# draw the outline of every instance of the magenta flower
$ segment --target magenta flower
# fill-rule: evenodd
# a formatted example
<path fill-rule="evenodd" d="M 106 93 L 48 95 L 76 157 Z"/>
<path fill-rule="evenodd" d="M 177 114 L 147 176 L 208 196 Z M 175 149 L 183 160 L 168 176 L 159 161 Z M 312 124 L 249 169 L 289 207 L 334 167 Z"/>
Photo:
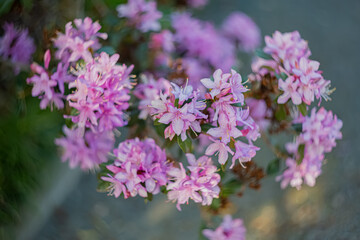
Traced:
<path fill-rule="evenodd" d="M 86 61 L 91 61 L 92 57 L 90 50 L 91 49 L 94 51 L 98 50 L 101 46 L 99 42 L 99 38 L 103 39 L 107 39 L 107 34 L 97 32 L 102 28 L 98 22 L 92 22 L 91 18 L 87 17 L 84 19 L 75 19 L 74 23 L 76 27 L 75 29 L 71 21 L 66 24 L 65 33 L 58 33 L 57 37 L 54 40 L 54 45 L 58 50 L 55 55 L 57 59 L 61 60 L 63 64 L 76 61 L 79 59 L 83 59 Z"/>
<path fill-rule="evenodd" d="M 5 23 L 3 26 L 4 31 L 4 35 L 0 39 L 0 56 L 5 60 L 9 60 L 13 64 L 14 72 L 17 76 L 22 68 L 28 66 L 30 63 L 32 55 L 35 51 L 35 46 L 32 38 L 28 34 L 28 29 L 20 30 L 15 28 L 13 23 Z"/>
<path fill-rule="evenodd" d="M 231 215 L 226 215 L 223 220 L 223 221 L 219 227 L 214 230 L 206 229 L 202 231 L 203 235 L 209 239 L 210 240 L 245 240 L 246 229 L 245 228 L 241 219 L 232 219 Z"/>
<path fill-rule="evenodd" d="M 117 198 L 122 193 L 124 194 L 124 198 L 134 197 L 138 194 L 142 197 L 147 197 L 148 193 L 157 194 L 160 192 L 160 187 L 166 185 L 168 181 L 167 176 L 167 172 L 169 168 L 166 157 L 165 151 L 156 145 L 154 140 L 149 138 L 141 141 L 138 138 L 127 140 L 119 144 L 118 148 L 114 150 L 116 158 L 113 164 L 106 167 L 113 173 L 106 177 L 102 177 L 102 180 L 107 181 L 111 183 L 109 190 L 111 195 L 113 194 Z"/>
<path fill-rule="evenodd" d="M 260 44 L 261 36 L 259 28 L 256 24 L 250 17 L 245 14 L 241 12 L 235 12 L 230 14 L 227 18 L 222 25 L 222 28 L 226 36 L 233 40 L 238 42 L 239 47 L 245 51 L 252 51 L 256 49 Z"/>
<path fill-rule="evenodd" d="M 62 161 L 64 162 L 68 160 L 71 168 L 79 166 L 84 170 L 88 170 L 92 169 L 97 168 L 99 164 L 107 161 L 107 156 L 113 146 L 114 142 L 114 136 L 112 132 L 94 133 L 90 131 L 86 132 L 84 138 L 78 129 L 69 129 L 64 126 L 63 131 L 66 136 L 55 140 L 56 145 L 60 146 L 63 150 L 62 157 Z"/>

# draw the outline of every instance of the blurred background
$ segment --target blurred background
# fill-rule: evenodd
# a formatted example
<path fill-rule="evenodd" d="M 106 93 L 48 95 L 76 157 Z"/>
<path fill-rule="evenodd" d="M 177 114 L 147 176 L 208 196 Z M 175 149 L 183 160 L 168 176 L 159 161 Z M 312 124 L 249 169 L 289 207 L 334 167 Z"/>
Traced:
<path fill-rule="evenodd" d="M 304 187 L 299 191 L 292 189 L 281 190 L 278 182 L 272 177 L 264 178 L 260 191 L 246 190 L 243 197 L 234 199 L 234 216 L 243 219 L 247 229 L 247 239 L 360 239 L 360 169 L 358 161 L 360 154 L 360 101 L 357 97 L 360 86 L 360 68 L 358 62 L 360 51 L 360 0 L 305 0 L 301 1 L 285 0 L 211 0 L 205 8 L 195 11 L 195 16 L 220 24 L 232 11 L 241 11 L 247 14 L 258 24 L 263 36 L 272 34 L 276 30 L 283 32 L 298 30 L 303 38 L 308 40 L 313 59 L 319 61 L 325 78 L 331 80 L 336 90 L 332 96 L 333 101 L 324 103 L 325 107 L 339 116 L 343 121 L 343 138 L 332 153 L 326 155 L 327 161 L 315 187 Z M 78 170 L 70 170 L 66 164 L 61 164 L 53 140 L 60 135 L 63 120 L 61 114 L 49 110 L 43 111 L 38 108 L 39 101 L 30 97 L 25 81 L 26 75 L 22 73 L 16 77 L 10 77 L 8 71 L 2 63 L 0 82 L 0 239 L 123 239 L 127 240 L 138 239 L 160 240 L 177 239 L 199 239 L 199 230 L 202 223 L 200 209 L 194 204 L 185 205 L 179 213 L 173 204 L 167 203 L 164 196 L 155 196 L 153 201 L 145 204 L 142 198 L 125 200 L 107 196 L 96 191 L 97 181 L 94 173 L 83 173 Z M 64 24 L 76 17 L 83 17 L 87 14 L 94 19 L 102 18 L 104 22 L 116 21 L 116 15 L 106 13 L 114 10 L 119 1 L 82 0 L 78 1 L 26 1 L 2 0 L 0 4 L 0 23 L 7 21 L 17 22 L 29 28 L 30 35 L 37 41 L 44 41 L 43 51 L 49 46 L 47 40 L 55 35 L 54 29 L 63 29 Z M 265 146 L 256 157 L 256 161 L 266 167 L 266 161 L 274 158 Z M 244 63 L 242 75 L 250 71 L 249 65 Z"/>

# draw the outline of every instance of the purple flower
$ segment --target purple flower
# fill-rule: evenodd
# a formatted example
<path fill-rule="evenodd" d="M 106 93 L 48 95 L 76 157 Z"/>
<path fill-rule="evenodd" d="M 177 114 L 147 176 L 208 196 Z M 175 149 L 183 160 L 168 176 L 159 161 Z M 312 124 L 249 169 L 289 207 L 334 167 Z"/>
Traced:
<path fill-rule="evenodd" d="M 261 34 L 259 28 L 251 18 L 245 14 L 241 12 L 235 12 L 230 15 L 227 18 L 223 23 L 222 28 L 226 36 L 233 40 L 238 42 L 239 47 L 245 51 L 252 51 L 260 45 Z"/>
<path fill-rule="evenodd" d="M 79 59 L 83 59 L 86 61 L 91 61 L 92 55 L 90 49 L 94 51 L 98 50 L 101 46 L 99 42 L 99 38 L 103 39 L 107 39 L 107 34 L 97 32 L 102 28 L 98 22 L 92 22 L 91 18 L 87 17 L 84 20 L 80 19 L 75 19 L 74 23 L 76 27 L 75 29 L 71 21 L 66 24 L 65 33 L 58 33 L 57 37 L 54 40 L 54 46 L 58 49 L 56 53 L 56 58 L 62 61 L 65 65 L 70 62 L 74 62 Z"/>
<path fill-rule="evenodd" d="M 283 94 L 279 96 L 277 102 L 281 104 L 285 104 L 291 97 L 292 102 L 296 105 L 298 105 L 302 103 L 302 99 L 298 89 L 299 85 L 299 81 L 298 83 L 294 78 L 295 77 L 290 76 L 284 81 L 281 79 L 279 79 L 279 89 L 283 91 Z"/>
<path fill-rule="evenodd" d="M 64 126 L 63 131 L 66 136 L 55 140 L 56 145 L 60 146 L 63 150 L 62 157 L 62 161 L 64 162 L 68 160 L 71 168 L 79 166 L 84 170 L 88 170 L 92 169 L 97 168 L 99 164 L 107 161 L 107 155 L 111 150 L 115 141 L 114 136 L 112 132 L 108 132 L 96 133 L 89 131 L 85 133 L 85 139 L 79 131 L 79 129 L 69 129 Z"/>
<path fill-rule="evenodd" d="M 41 109 L 45 109 L 49 105 L 51 105 L 51 110 L 53 103 L 59 109 L 64 108 L 63 98 L 64 98 L 63 94 L 55 91 L 55 87 L 58 85 L 57 78 L 52 78 L 55 76 L 55 72 L 51 77 L 48 72 L 47 72 L 51 58 L 50 50 L 47 50 L 44 55 L 44 65 L 45 69 L 36 63 L 31 64 L 31 68 L 35 75 L 27 79 L 27 84 L 33 84 L 32 93 L 33 97 L 37 96 L 41 99 L 40 106 Z M 66 79 L 64 76 L 64 80 Z"/>
<path fill-rule="evenodd" d="M 231 76 L 231 74 L 225 73 L 224 75 L 221 69 L 218 69 L 214 72 L 213 77 L 214 81 L 213 81 L 209 78 L 205 78 L 201 80 L 201 82 L 206 88 L 211 89 L 210 94 L 212 97 L 213 98 L 221 93 L 222 91 L 223 90 L 230 87 L 231 86 L 229 82 L 229 80 Z"/>
<path fill-rule="evenodd" d="M 167 176 L 167 171 L 169 168 L 166 157 L 165 151 L 155 144 L 154 140 L 149 138 L 141 141 L 138 138 L 127 140 L 119 144 L 118 148 L 114 150 L 116 158 L 113 164 L 106 166 L 112 173 L 106 177 L 102 177 L 102 180 L 112 183 L 109 189 L 111 195 L 113 194 L 117 198 L 122 193 L 124 194 L 124 198 L 134 197 L 138 194 L 142 197 L 147 197 L 148 193 L 156 194 L 160 192 L 160 187 L 166 185 L 168 181 Z"/>
<path fill-rule="evenodd" d="M 172 26 L 175 31 L 174 37 L 175 41 L 178 45 L 179 52 L 184 53 L 186 58 L 197 58 L 202 66 L 208 66 L 209 64 L 215 68 L 220 68 L 225 71 L 229 71 L 236 61 L 235 51 L 235 47 L 232 42 L 220 34 L 210 22 L 205 22 L 191 17 L 190 13 L 177 13 L 172 16 Z"/>
<path fill-rule="evenodd" d="M 15 28 L 13 23 L 6 23 L 2 26 L 5 32 L 4 34 L 0 39 L 0 56 L 5 60 L 9 60 L 13 65 L 15 75 L 19 74 L 21 68 L 30 64 L 32 54 L 35 52 L 35 46 L 32 38 L 28 36 L 28 29 L 20 30 Z"/>
<path fill-rule="evenodd" d="M 218 185 L 220 181 L 220 175 L 216 173 L 217 169 L 212 163 L 211 158 L 203 156 L 196 160 L 193 154 L 186 154 L 189 164 L 188 168 L 190 171 L 190 175 L 186 174 L 185 170 L 181 162 L 180 164 L 180 168 L 171 167 L 167 172 L 170 177 L 170 181 L 167 186 L 168 194 L 168 199 L 171 201 L 177 202 L 177 207 L 180 212 L 181 210 L 180 205 L 186 203 L 191 199 L 203 205 L 211 205 L 213 198 L 219 198 L 220 189 Z"/>
<path fill-rule="evenodd" d="M 210 240 L 245 240 L 246 229 L 245 228 L 241 219 L 232 219 L 231 215 L 226 215 L 223 220 L 223 221 L 219 227 L 214 230 L 206 229 L 202 231 L 203 235 L 209 239 Z"/>
<path fill-rule="evenodd" d="M 161 12 L 157 10 L 156 1 L 135 0 L 129 0 L 127 4 L 122 4 L 117 7 L 118 15 L 119 17 L 123 17 L 128 18 L 129 22 L 134 25 L 143 32 L 154 31 L 159 31 L 161 27 L 158 21 L 162 16 Z"/>

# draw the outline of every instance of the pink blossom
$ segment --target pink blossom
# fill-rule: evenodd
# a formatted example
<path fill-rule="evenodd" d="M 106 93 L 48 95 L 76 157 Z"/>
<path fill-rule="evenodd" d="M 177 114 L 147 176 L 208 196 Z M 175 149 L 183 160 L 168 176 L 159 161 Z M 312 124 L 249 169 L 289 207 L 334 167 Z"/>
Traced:
<path fill-rule="evenodd" d="M 196 160 L 193 154 L 186 154 L 186 156 L 190 165 L 188 168 L 190 171 L 190 175 L 186 174 L 185 170 L 181 162 L 180 164 L 180 168 L 173 167 L 167 172 L 170 177 L 170 181 L 167 187 L 168 193 L 168 199 L 171 201 L 177 202 L 177 207 L 179 211 L 181 210 L 180 205 L 186 203 L 191 199 L 196 202 L 200 202 L 204 205 L 211 205 L 213 198 L 219 198 L 220 189 L 217 184 L 220 182 L 220 175 L 216 173 L 217 169 L 212 163 L 211 158 L 203 156 Z"/>
<path fill-rule="evenodd" d="M 247 162 L 249 161 L 256 155 L 256 151 L 260 150 L 261 149 L 251 144 L 246 144 L 240 141 L 236 141 L 235 143 L 235 147 L 236 151 L 232 159 L 232 164 L 230 167 L 231 169 L 235 165 L 235 161 L 238 159 L 241 165 L 243 162 Z"/>
<path fill-rule="evenodd" d="M 342 127 L 342 121 L 337 119 L 337 116 L 330 111 L 327 111 L 323 108 L 319 109 L 317 113 L 315 108 L 311 110 L 311 115 L 302 119 L 302 133 L 296 138 L 294 143 L 288 143 L 286 146 L 288 152 L 294 156 L 288 158 L 286 161 L 287 168 L 282 175 L 278 176 L 276 180 L 281 181 L 281 187 L 284 188 L 289 185 L 298 189 L 300 189 L 302 184 L 304 183 L 310 186 L 314 186 L 316 182 L 316 178 L 321 174 L 321 168 L 325 157 L 324 153 L 330 152 L 336 145 L 335 140 L 343 138 L 340 130 Z M 302 144 L 304 153 L 298 152 L 299 148 Z M 299 158 L 303 154 L 303 159 Z"/>
<path fill-rule="evenodd" d="M 138 138 L 127 140 L 119 144 L 118 148 L 114 150 L 116 158 L 113 164 L 106 166 L 112 173 L 106 177 L 102 177 L 102 180 L 107 181 L 111 183 L 109 190 L 111 195 L 115 195 L 115 197 L 119 197 L 122 192 L 125 198 L 134 197 L 138 194 L 142 197 L 147 197 L 149 193 L 156 194 L 160 192 L 160 187 L 166 185 L 168 181 L 167 176 L 167 171 L 170 167 L 167 162 L 165 151 L 155 144 L 154 140 L 149 138 L 141 141 Z"/>
<path fill-rule="evenodd" d="M 149 48 L 156 50 L 161 50 L 168 53 L 173 52 L 175 48 L 173 38 L 173 34 L 168 30 L 163 30 L 162 32 L 158 33 L 153 33 L 151 36 L 150 42 L 149 44 Z"/>
<path fill-rule="evenodd" d="M 58 49 L 55 55 L 57 59 L 61 60 L 65 64 L 71 62 L 76 61 L 81 58 L 87 61 L 91 61 L 92 56 L 89 50 L 90 48 L 95 51 L 99 49 L 101 46 L 99 42 L 99 38 L 103 39 L 107 39 L 107 34 L 97 32 L 102 28 L 98 22 L 92 22 L 91 18 L 87 17 L 84 19 L 75 19 L 74 22 L 76 28 L 74 28 L 72 22 L 67 22 L 65 29 L 65 34 L 60 32 L 54 40 L 54 46 Z"/>
<path fill-rule="evenodd" d="M 260 45 L 260 38 L 261 36 L 259 28 L 251 18 L 245 14 L 241 12 L 235 12 L 230 14 L 227 18 L 222 25 L 222 28 L 227 37 L 231 38 L 233 40 L 238 42 L 240 48 L 246 51 L 252 51 Z"/>
<path fill-rule="evenodd" d="M 298 90 L 299 84 L 292 76 L 290 76 L 284 81 L 281 79 L 279 79 L 279 89 L 285 92 L 281 95 L 279 97 L 277 101 L 278 103 L 283 104 L 285 104 L 291 97 L 292 102 L 296 105 L 297 105 L 301 104 L 302 100 L 301 96 Z"/>
<path fill-rule="evenodd" d="M 218 162 L 223 165 L 224 164 L 225 164 L 228 158 L 228 154 L 229 152 L 232 156 L 234 153 L 227 145 L 220 141 L 209 138 L 215 143 L 211 143 L 207 148 L 205 152 L 206 155 L 211 156 L 216 152 L 218 153 Z"/>
<path fill-rule="evenodd" d="M 223 220 L 223 221 L 219 227 L 214 230 L 206 229 L 202 231 L 203 235 L 209 239 L 210 240 L 245 240 L 246 229 L 245 228 L 241 219 L 232 219 L 231 215 L 226 215 Z"/>
<path fill-rule="evenodd" d="M 85 133 L 85 139 L 81 134 L 78 129 L 69 129 L 64 126 L 63 131 L 66 136 L 55 140 L 55 143 L 63 149 L 62 157 L 62 161 L 68 161 L 71 168 L 79 166 L 84 170 L 94 169 L 100 164 L 107 161 L 107 155 L 112 148 L 115 140 L 113 135 L 111 132 L 95 133 L 89 131 Z"/>
<path fill-rule="evenodd" d="M 272 37 L 268 36 L 265 36 L 266 47 L 264 49 L 265 52 L 272 55 L 273 58 L 278 61 L 285 60 L 291 61 L 300 59 L 302 57 L 310 57 L 311 53 L 308 47 L 307 41 L 303 40 L 300 35 L 297 31 L 286 33 L 281 33 L 277 30 Z"/>
<path fill-rule="evenodd" d="M 230 87 L 231 86 L 229 82 L 228 83 L 230 76 L 231 78 L 231 74 L 223 74 L 223 73 L 221 69 L 217 69 L 214 73 L 213 75 L 214 81 L 213 81 L 209 78 L 205 78 L 199 81 L 207 88 L 210 89 L 210 94 L 212 97 L 213 98 L 221 93 L 222 90 Z"/>

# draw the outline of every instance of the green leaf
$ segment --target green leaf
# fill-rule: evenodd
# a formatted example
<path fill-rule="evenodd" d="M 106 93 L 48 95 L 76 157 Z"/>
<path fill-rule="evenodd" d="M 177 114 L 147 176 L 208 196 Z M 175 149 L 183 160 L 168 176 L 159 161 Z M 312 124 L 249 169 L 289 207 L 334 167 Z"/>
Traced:
<path fill-rule="evenodd" d="M 276 112 L 275 111 L 275 116 L 277 120 L 281 121 L 286 119 L 287 116 L 285 106 L 284 104 L 280 104 L 277 106 L 279 106 Z"/>
<path fill-rule="evenodd" d="M 108 190 L 111 184 L 110 182 L 104 181 L 100 179 L 97 186 L 97 191 L 100 192 L 107 192 L 110 190 Z"/>
<path fill-rule="evenodd" d="M 1 15 L 10 11 L 12 5 L 14 1 L 15 0 L 6 0 L 1 4 L 2 6 L 0 8 L 0 15 Z"/>
<path fill-rule="evenodd" d="M 237 107 L 241 107 L 244 105 L 242 104 L 239 102 L 240 103 L 235 103 L 231 104 L 232 106 Z"/>
<path fill-rule="evenodd" d="M 284 73 L 282 72 L 279 74 L 275 73 L 275 76 L 279 79 L 285 80 L 289 77 Z"/>
<path fill-rule="evenodd" d="M 226 197 L 236 193 L 238 189 L 242 186 L 242 182 L 236 179 L 232 179 L 224 184 L 221 189 L 221 196 Z"/>
<path fill-rule="evenodd" d="M 192 142 L 189 137 L 184 141 L 182 141 L 180 136 L 177 136 L 177 141 L 179 146 L 184 153 L 187 153 L 192 152 Z"/>
<path fill-rule="evenodd" d="M 263 49 L 256 49 L 255 53 L 258 57 L 268 60 L 274 60 L 271 55 L 268 54 L 263 51 Z"/>
<path fill-rule="evenodd" d="M 154 121 L 154 125 L 157 126 L 157 125 L 161 125 L 162 123 L 159 122 L 159 119 L 155 119 Z"/>
<path fill-rule="evenodd" d="M 301 113 L 303 116 L 307 116 L 307 107 L 305 103 L 300 103 L 302 104 L 298 105 L 298 108 Z"/>
<path fill-rule="evenodd" d="M 292 124 L 292 127 L 297 133 L 301 133 L 302 131 L 302 124 L 300 123 L 296 123 L 298 124 Z"/>
<path fill-rule="evenodd" d="M 274 175 L 278 173 L 280 169 L 280 160 L 281 159 L 277 158 L 273 160 L 268 164 L 266 171 L 267 175 Z"/>
<path fill-rule="evenodd" d="M 206 123 L 207 124 L 202 124 L 201 127 L 201 131 L 205 133 L 206 133 L 209 129 L 214 128 L 216 127 L 210 124 Z"/>
<path fill-rule="evenodd" d="M 300 144 L 298 147 L 299 160 L 298 158 L 297 163 L 299 166 L 302 162 L 304 158 L 304 156 L 305 144 Z"/>
<path fill-rule="evenodd" d="M 97 51 L 99 53 L 104 52 L 110 55 L 112 55 L 116 53 L 115 49 L 113 47 L 109 46 L 105 46 L 101 48 Z"/>

